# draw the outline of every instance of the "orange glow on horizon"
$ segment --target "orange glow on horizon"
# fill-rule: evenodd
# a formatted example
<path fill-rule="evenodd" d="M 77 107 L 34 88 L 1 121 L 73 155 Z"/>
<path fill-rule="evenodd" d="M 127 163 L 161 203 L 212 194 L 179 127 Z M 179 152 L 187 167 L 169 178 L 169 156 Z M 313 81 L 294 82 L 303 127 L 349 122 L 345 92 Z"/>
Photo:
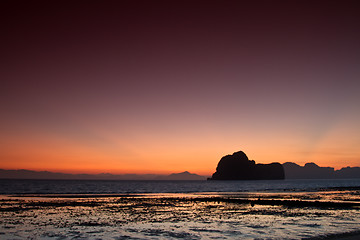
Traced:
<path fill-rule="evenodd" d="M 223 146 L 216 144 L 208 149 L 200 147 L 197 153 L 194 149 L 184 149 L 176 153 L 174 148 L 165 152 L 165 150 L 161 152 L 158 151 L 152 152 L 148 149 L 143 150 L 132 156 L 121 156 L 120 152 L 103 151 L 73 144 L 65 144 L 58 140 L 55 141 L 26 141 L 22 143 L 8 145 L 1 153 L 2 160 L 0 164 L 0 168 L 5 169 L 23 169 L 39 171 L 46 171 L 78 174 L 82 173 L 93 174 L 105 173 L 118 174 L 166 174 L 177 173 L 187 171 L 201 175 L 208 176 L 212 175 L 215 171 L 217 164 L 221 157 L 227 154 L 231 154 L 235 151 L 242 150 L 247 154 L 250 160 L 254 160 L 258 163 L 285 162 L 294 162 L 302 166 L 308 162 L 313 162 L 322 167 L 333 167 L 336 169 L 349 166 L 353 167 L 358 166 L 358 161 L 356 153 L 345 155 L 337 155 L 319 151 L 300 155 L 289 152 L 272 151 L 269 148 L 265 149 L 250 147 L 241 149 L 234 147 L 227 149 Z"/>
<path fill-rule="evenodd" d="M 339 169 L 349 166 L 353 167 L 360 166 L 359 157 L 360 153 L 358 149 L 347 147 L 357 141 L 358 136 L 350 130 L 344 129 L 342 125 L 327 132 L 314 142 L 310 142 L 299 133 L 287 132 L 277 132 L 278 139 L 272 139 L 272 132 L 257 132 L 238 131 L 243 134 L 231 131 L 223 133 L 216 129 L 209 130 L 200 128 L 192 136 L 185 130 L 174 137 L 166 132 L 158 132 L 138 133 L 135 139 L 123 139 L 118 136 L 122 134 L 115 129 L 109 131 L 93 128 L 89 125 L 90 133 L 100 139 L 95 144 L 87 139 L 78 139 L 58 134 L 53 134 L 46 132 L 23 131 L 16 135 L 4 135 L 0 140 L 1 147 L 0 152 L 0 169 L 24 169 L 40 171 L 48 171 L 70 173 L 85 173 L 96 174 L 100 173 L 123 174 L 169 174 L 187 171 L 201 175 L 209 176 L 214 173 L 217 165 L 222 156 L 241 150 L 245 152 L 250 160 L 254 160 L 258 163 L 284 162 L 293 162 L 302 166 L 306 163 L 313 162 L 322 167 L 332 167 Z M 345 139 L 340 144 L 337 139 Z M 292 136 L 297 133 L 297 138 Z"/>

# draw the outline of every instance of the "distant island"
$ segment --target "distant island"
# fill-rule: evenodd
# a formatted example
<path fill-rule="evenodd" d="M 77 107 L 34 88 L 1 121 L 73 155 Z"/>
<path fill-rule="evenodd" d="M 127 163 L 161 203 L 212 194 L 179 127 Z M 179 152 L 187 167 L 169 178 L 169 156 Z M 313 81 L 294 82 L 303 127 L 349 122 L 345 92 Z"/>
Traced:
<path fill-rule="evenodd" d="M 35 171 L 22 169 L 18 170 L 10 170 L 0 169 L 0 179 L 43 179 L 74 180 L 159 180 L 207 180 L 262 180 L 291 179 L 343 179 L 360 178 L 360 167 L 345 167 L 339 170 L 329 167 L 321 167 L 314 163 L 306 163 L 304 167 L 292 162 L 287 162 L 283 164 L 278 163 L 264 164 L 256 164 L 254 160 L 249 160 L 246 154 L 239 150 L 231 155 L 227 155 L 221 158 L 217 166 L 216 171 L 211 177 L 198 175 L 187 171 L 179 173 L 173 173 L 168 175 L 152 174 L 112 174 L 108 173 L 94 174 L 73 174 L 45 171 Z"/>
<path fill-rule="evenodd" d="M 339 179 L 356 178 L 360 178 L 360 167 L 346 167 L 339 170 L 335 170 L 331 167 L 320 167 L 314 163 L 307 163 L 302 167 L 295 163 L 291 162 L 287 162 L 283 164 L 285 172 L 285 178 L 288 179 Z"/>
<path fill-rule="evenodd" d="M 206 180 L 208 177 L 190 173 L 187 171 L 179 173 L 174 173 L 169 175 L 147 174 L 112 174 L 108 173 L 94 174 L 73 174 L 61 173 L 45 171 L 35 171 L 20 169 L 22 170 L 8 170 L 0 169 L 0 179 L 48 179 L 67 180 L 65 179 L 74 180 Z"/>
<path fill-rule="evenodd" d="M 227 155 L 221 158 L 217 166 L 216 171 L 209 180 L 270 180 L 285 179 L 284 169 L 280 163 L 262 164 L 256 164 L 254 160 L 249 160 L 246 154 L 242 151 L 238 151 L 231 155 Z"/>
<path fill-rule="evenodd" d="M 346 167 L 339 170 L 335 170 L 331 167 L 320 167 L 314 163 L 307 163 L 303 166 L 291 162 L 287 162 L 283 164 L 278 163 L 264 164 L 256 164 L 254 160 L 249 160 L 246 154 L 242 151 L 238 151 L 231 155 L 227 155 L 221 158 L 217 166 L 216 171 L 209 180 L 265 180 L 288 179 L 339 179 L 360 178 L 360 167 Z"/>

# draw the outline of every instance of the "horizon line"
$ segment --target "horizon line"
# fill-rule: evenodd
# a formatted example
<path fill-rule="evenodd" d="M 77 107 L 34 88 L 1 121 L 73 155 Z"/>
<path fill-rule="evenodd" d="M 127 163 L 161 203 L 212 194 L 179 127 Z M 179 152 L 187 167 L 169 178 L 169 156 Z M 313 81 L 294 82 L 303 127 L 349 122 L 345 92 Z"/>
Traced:
<path fill-rule="evenodd" d="M 82 171 L 76 172 L 69 172 L 65 170 L 37 169 L 32 169 L 20 168 L 14 169 L 0 168 L 0 170 L 11 171 L 19 171 L 23 170 L 24 171 L 43 172 L 56 173 L 60 174 L 77 175 L 99 175 L 103 174 L 116 175 L 156 175 L 165 176 L 173 174 L 187 173 L 194 174 L 207 177 L 212 175 L 212 173 L 208 174 L 199 174 L 195 172 L 192 172 L 188 170 L 178 171 L 170 171 L 167 173 L 158 173 L 154 172 L 140 173 L 131 172 L 123 173 L 111 173 L 110 171 L 106 172 L 97 172 L 99 173 Z M 296 164 L 298 163 L 288 161 L 280 164 L 282 165 L 286 163 L 293 163 L 303 168 L 306 164 L 313 163 L 319 167 L 324 168 L 332 168 L 336 171 L 346 168 L 356 168 L 360 167 L 360 166 L 344 166 L 338 169 L 335 169 L 334 167 L 328 166 L 323 167 L 313 162 L 309 162 L 304 164 L 305 165 Z M 71 170 L 69 171 L 73 171 L 75 170 Z"/>

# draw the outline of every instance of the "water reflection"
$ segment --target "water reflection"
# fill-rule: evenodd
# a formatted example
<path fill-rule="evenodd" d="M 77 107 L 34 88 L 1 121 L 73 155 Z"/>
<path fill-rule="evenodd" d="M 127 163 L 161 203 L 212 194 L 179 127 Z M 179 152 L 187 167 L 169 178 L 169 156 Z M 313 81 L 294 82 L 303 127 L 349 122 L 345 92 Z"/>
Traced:
<path fill-rule="evenodd" d="M 11 239 L 32 237 L 37 238 L 86 238 L 90 239 L 161 238 L 172 238 L 195 239 L 232 238 L 251 239 L 262 238 L 297 239 L 356 230 L 360 228 L 360 196 L 358 190 L 353 191 L 335 191 L 292 193 L 255 193 L 237 194 L 233 193 L 219 194 L 202 193 L 198 194 L 149 194 L 118 196 L 106 196 L 84 195 L 62 197 L 54 195 L 50 197 L 40 195 L 28 197 L 5 197 L 1 198 L 0 217 L 0 239 Z M 318 204 L 306 206 L 286 204 L 290 202 L 313 202 Z M 322 203 L 340 203 L 331 207 Z M 345 205 L 350 202 L 354 205 Z"/>

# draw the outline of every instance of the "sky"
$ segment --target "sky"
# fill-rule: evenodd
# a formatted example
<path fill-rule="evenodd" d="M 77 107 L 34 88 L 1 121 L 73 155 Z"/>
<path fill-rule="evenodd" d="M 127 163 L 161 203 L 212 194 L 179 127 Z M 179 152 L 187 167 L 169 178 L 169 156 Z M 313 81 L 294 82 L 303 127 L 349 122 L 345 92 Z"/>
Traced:
<path fill-rule="evenodd" d="M 360 4 L 356 1 L 184 1 L 5 1 L 1 3 L 0 92 L 0 168 L 57 171 L 71 173 L 151 173 L 164 174 L 185 171 L 206 175 L 212 174 L 222 156 L 241 150 L 258 163 L 295 162 L 301 165 L 310 162 L 337 169 L 348 166 L 360 166 Z"/>

